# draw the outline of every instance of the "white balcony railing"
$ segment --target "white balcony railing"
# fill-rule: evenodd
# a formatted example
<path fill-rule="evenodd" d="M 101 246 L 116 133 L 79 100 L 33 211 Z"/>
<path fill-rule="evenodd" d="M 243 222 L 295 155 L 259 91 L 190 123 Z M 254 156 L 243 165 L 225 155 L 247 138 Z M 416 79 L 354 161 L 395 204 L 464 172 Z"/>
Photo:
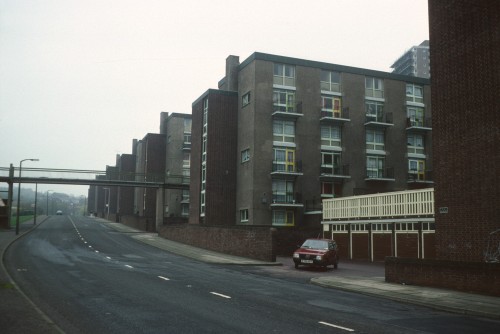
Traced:
<path fill-rule="evenodd" d="M 425 188 L 427 189 L 395 192 L 330 199 L 323 200 L 323 220 L 352 220 L 364 218 L 389 218 L 418 217 L 434 215 L 434 188 Z"/>

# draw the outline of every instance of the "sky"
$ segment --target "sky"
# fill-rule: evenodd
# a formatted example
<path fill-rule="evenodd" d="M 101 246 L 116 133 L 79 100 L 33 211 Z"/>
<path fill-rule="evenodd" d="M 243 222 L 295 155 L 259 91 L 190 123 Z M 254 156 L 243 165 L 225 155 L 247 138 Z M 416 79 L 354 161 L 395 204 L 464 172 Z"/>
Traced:
<path fill-rule="evenodd" d="M 23 167 L 99 170 L 115 165 L 117 154 L 131 154 L 133 139 L 142 139 L 146 133 L 159 133 L 160 112 L 191 113 L 192 102 L 210 88 L 217 88 L 217 83 L 225 75 L 225 59 L 230 55 L 237 55 L 243 62 L 253 51 L 390 72 L 392 63 L 407 50 L 429 38 L 427 0 L 256 0 L 252 1 L 222 0 L 0 0 L 0 167 L 18 166 L 21 159 L 38 158 L 38 162 L 24 162 Z M 39 185 L 39 191 L 62 189 L 74 195 L 86 195 L 88 187 Z"/>

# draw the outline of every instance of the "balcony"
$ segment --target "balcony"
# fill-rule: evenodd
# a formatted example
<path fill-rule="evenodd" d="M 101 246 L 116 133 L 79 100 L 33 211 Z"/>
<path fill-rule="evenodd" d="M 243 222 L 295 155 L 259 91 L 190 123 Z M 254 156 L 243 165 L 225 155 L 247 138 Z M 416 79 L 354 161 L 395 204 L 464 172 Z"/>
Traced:
<path fill-rule="evenodd" d="M 342 110 L 338 111 L 323 109 L 321 111 L 320 121 L 322 122 L 335 123 L 340 123 L 342 124 L 346 122 L 350 122 L 349 113 L 349 108 L 343 108 Z"/>
<path fill-rule="evenodd" d="M 366 117 L 365 126 L 377 127 L 381 128 L 385 128 L 393 126 L 393 117 L 392 113 L 387 113 L 383 114 L 367 114 Z"/>
<path fill-rule="evenodd" d="M 409 183 L 434 183 L 432 175 L 432 171 L 428 170 L 429 171 L 423 171 L 411 170 L 408 172 L 407 181 Z"/>
<path fill-rule="evenodd" d="M 302 105 L 302 101 L 297 103 L 277 104 L 273 104 L 273 110 L 272 117 L 289 118 L 296 119 L 303 116 Z"/>
<path fill-rule="evenodd" d="M 185 151 L 190 151 L 191 149 L 191 142 L 183 142 L 182 146 L 182 150 Z"/>
<path fill-rule="evenodd" d="M 420 119 L 412 117 L 408 117 L 407 120 L 406 130 L 409 131 L 431 131 L 432 129 L 432 125 L 431 118 L 420 118 Z"/>
<path fill-rule="evenodd" d="M 377 169 L 371 168 L 367 168 L 365 181 L 395 181 L 394 173 L 394 169 L 392 168 L 381 168 Z"/>
<path fill-rule="evenodd" d="M 320 178 L 323 179 L 335 179 L 340 180 L 352 178 L 349 174 L 349 165 L 322 165 L 320 168 Z"/>
<path fill-rule="evenodd" d="M 280 161 L 282 160 L 276 161 L 276 160 L 272 162 L 271 176 L 272 175 L 295 176 L 299 176 L 303 175 L 302 168 L 302 163 L 300 160 L 294 161 Z"/>
<path fill-rule="evenodd" d="M 301 202 L 301 194 L 297 193 L 289 192 L 280 192 L 274 191 L 272 194 L 272 202 L 270 206 L 273 207 L 304 207 L 304 206 Z"/>

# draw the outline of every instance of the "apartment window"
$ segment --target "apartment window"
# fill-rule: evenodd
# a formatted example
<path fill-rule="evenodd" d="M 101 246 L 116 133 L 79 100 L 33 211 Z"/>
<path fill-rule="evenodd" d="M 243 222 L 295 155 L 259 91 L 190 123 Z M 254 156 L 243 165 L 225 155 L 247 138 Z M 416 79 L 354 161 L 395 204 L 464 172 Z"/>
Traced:
<path fill-rule="evenodd" d="M 289 210 L 273 210 L 272 215 L 272 225 L 281 226 L 294 226 L 294 212 Z"/>
<path fill-rule="evenodd" d="M 370 77 L 366 77 L 365 80 L 365 95 L 366 97 L 377 98 L 384 98 L 384 91 L 383 80 L 381 79 Z"/>
<path fill-rule="evenodd" d="M 183 136 L 183 140 L 184 144 L 190 144 L 191 142 L 191 133 L 187 133 L 185 132 Z"/>
<path fill-rule="evenodd" d="M 278 142 L 291 143 L 295 143 L 295 124 L 293 121 L 277 120 L 273 120 L 273 141 Z"/>
<path fill-rule="evenodd" d="M 250 104 L 250 92 L 247 93 L 242 96 L 242 107 L 244 107 L 249 104 Z"/>
<path fill-rule="evenodd" d="M 281 64 L 274 64 L 274 78 L 273 82 L 275 85 L 296 87 L 295 86 L 295 67 L 291 65 Z"/>
<path fill-rule="evenodd" d="M 424 126 L 424 108 L 418 107 L 407 107 L 407 115 L 410 121 L 410 125 L 420 127 Z"/>
<path fill-rule="evenodd" d="M 419 134 L 408 134 L 407 137 L 407 144 L 408 154 L 425 154 L 424 142 L 424 138 L 423 135 Z"/>
<path fill-rule="evenodd" d="M 184 152 L 183 155 L 183 168 L 190 168 L 190 153 L 186 152 Z"/>
<path fill-rule="evenodd" d="M 409 174 L 413 175 L 415 179 L 420 180 L 425 180 L 425 160 L 419 159 L 409 159 L 408 162 L 408 168 Z"/>
<path fill-rule="evenodd" d="M 250 150 L 248 149 L 244 149 L 246 150 L 241 151 L 241 163 L 242 163 L 246 162 L 250 160 Z"/>
<path fill-rule="evenodd" d="M 366 111 L 366 115 L 367 121 L 378 122 L 384 121 L 383 120 L 383 114 L 384 104 L 379 102 L 370 101 L 366 101 L 365 103 Z"/>
<path fill-rule="evenodd" d="M 187 190 L 183 189 L 182 192 L 182 201 L 189 201 L 190 197 L 190 193 L 189 190 Z"/>
<path fill-rule="evenodd" d="M 366 149 L 369 150 L 376 150 L 383 151 L 385 150 L 384 137 L 384 132 L 381 130 L 367 129 L 366 132 Z"/>
<path fill-rule="evenodd" d="M 202 164 L 201 173 L 201 188 L 203 192 L 206 188 L 206 165 L 204 164 Z"/>
<path fill-rule="evenodd" d="M 384 175 L 385 161 L 385 157 L 381 156 L 367 156 L 367 177 L 370 178 L 382 178 Z"/>
<path fill-rule="evenodd" d="M 337 118 L 341 117 L 341 98 L 332 96 L 322 95 L 322 112 L 326 113 L 328 116 Z"/>
<path fill-rule="evenodd" d="M 330 182 L 322 182 L 321 185 L 321 197 L 324 198 L 329 198 L 340 197 L 339 185 L 334 184 L 336 183 Z"/>
<path fill-rule="evenodd" d="M 336 175 L 340 175 L 340 157 L 341 159 L 340 153 L 334 152 L 325 151 L 321 152 L 321 173 L 324 174 Z"/>
<path fill-rule="evenodd" d="M 321 145 L 324 146 L 337 147 L 341 147 L 341 131 L 339 126 L 321 126 Z"/>
<path fill-rule="evenodd" d="M 423 103 L 423 87 L 418 85 L 412 84 L 406 84 L 406 101 L 409 102 Z"/>
<path fill-rule="evenodd" d="M 243 223 L 247 223 L 249 220 L 249 214 L 248 209 L 242 209 L 244 210 L 240 210 L 240 222 Z"/>
<path fill-rule="evenodd" d="M 184 126 L 184 132 L 187 133 L 191 133 L 192 124 L 192 120 L 189 118 L 184 118 L 184 122 L 183 120 Z"/>
<path fill-rule="evenodd" d="M 325 91 L 336 92 L 341 93 L 340 73 L 331 71 L 322 70 L 321 73 L 321 80 L 320 84 L 321 86 L 321 90 Z"/>
<path fill-rule="evenodd" d="M 181 206 L 181 215 L 184 216 L 189 216 L 189 204 L 187 203 L 182 203 Z"/>
<path fill-rule="evenodd" d="M 200 198 L 200 215 L 203 216 L 204 216 L 205 212 L 205 191 L 202 191 L 200 195 L 201 195 Z"/>
<path fill-rule="evenodd" d="M 275 147 L 273 150 L 274 157 L 273 162 L 273 171 L 283 171 L 292 172 L 296 171 L 295 152 L 295 148 Z"/>
<path fill-rule="evenodd" d="M 273 199 L 273 203 L 294 203 L 294 186 L 293 181 L 283 180 L 279 180 L 275 179 L 272 183 Z"/>
<path fill-rule="evenodd" d="M 275 89 L 273 93 L 273 102 L 274 112 L 287 112 L 291 113 L 295 112 L 295 92 L 286 90 L 277 90 Z"/>

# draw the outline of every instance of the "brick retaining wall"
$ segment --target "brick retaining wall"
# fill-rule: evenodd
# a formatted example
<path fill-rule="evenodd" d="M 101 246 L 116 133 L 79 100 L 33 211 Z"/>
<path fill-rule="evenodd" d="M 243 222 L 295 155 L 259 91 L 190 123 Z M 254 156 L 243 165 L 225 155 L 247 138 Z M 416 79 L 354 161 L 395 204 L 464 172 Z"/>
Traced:
<path fill-rule="evenodd" d="M 386 257 L 385 264 L 385 281 L 393 283 L 403 283 L 411 285 L 416 285 L 447 288 L 467 292 L 471 292 L 489 295 L 500 296 L 500 263 L 491 263 L 469 262 L 434 260 L 425 260 L 404 258 Z"/>
<path fill-rule="evenodd" d="M 160 228 L 159 235 L 167 239 L 198 247 L 222 253 L 250 258 L 263 261 L 275 262 L 276 258 L 275 243 L 274 239 L 275 229 L 267 227 L 238 227 L 216 226 L 203 226 L 197 225 L 185 224 L 183 225 L 165 225 Z"/>

